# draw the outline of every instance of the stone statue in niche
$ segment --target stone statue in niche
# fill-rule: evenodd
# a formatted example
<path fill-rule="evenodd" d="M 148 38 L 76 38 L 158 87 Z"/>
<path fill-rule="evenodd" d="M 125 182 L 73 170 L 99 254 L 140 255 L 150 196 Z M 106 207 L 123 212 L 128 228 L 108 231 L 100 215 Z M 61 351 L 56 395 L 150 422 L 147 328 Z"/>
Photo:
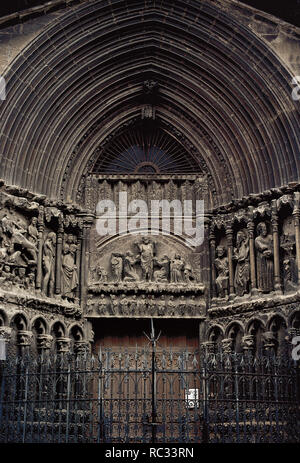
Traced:
<path fill-rule="evenodd" d="M 228 260 L 225 248 L 222 246 L 218 246 L 216 250 L 217 256 L 215 260 L 215 266 L 217 270 L 218 274 L 217 278 L 216 279 L 216 284 L 218 295 L 219 296 L 223 298 L 224 297 L 228 296 L 229 269 Z"/>
<path fill-rule="evenodd" d="M 78 285 L 78 276 L 77 267 L 75 264 L 75 259 L 77 247 L 75 243 L 72 235 L 69 235 L 63 248 L 62 264 L 61 271 L 61 292 L 62 296 L 68 299 L 74 299 L 74 292 Z"/>
<path fill-rule="evenodd" d="M 113 253 L 111 257 L 111 263 L 112 275 L 115 282 L 118 283 L 122 280 L 123 264 L 123 258 L 122 254 L 118 253 Z"/>
<path fill-rule="evenodd" d="M 283 252 L 283 275 L 284 287 L 286 291 L 291 291 L 297 289 L 297 267 L 295 253 L 295 235 L 285 235 L 285 234 L 281 236 L 280 242 L 280 246 Z"/>
<path fill-rule="evenodd" d="M 153 281 L 153 262 L 154 256 L 156 252 L 156 245 L 155 241 L 150 240 L 147 236 L 143 236 L 141 242 L 135 242 L 135 244 L 138 248 L 140 255 L 140 260 L 142 271 L 142 277 L 143 281 Z"/>
<path fill-rule="evenodd" d="M 171 283 L 182 283 L 182 272 L 184 268 L 184 263 L 180 255 L 176 254 L 172 260 L 170 264 L 170 279 Z"/>
<path fill-rule="evenodd" d="M 54 273 L 55 269 L 55 252 L 56 236 L 54 232 L 49 232 L 45 240 L 43 247 L 43 258 L 42 262 L 43 266 L 43 276 L 42 289 L 45 295 L 53 297 L 54 291 L 54 281 L 55 277 Z"/>
<path fill-rule="evenodd" d="M 154 273 L 154 280 L 157 282 L 168 282 L 169 278 L 170 270 L 170 260 L 167 255 L 163 255 L 162 259 L 154 258 L 154 264 L 160 268 L 159 270 L 155 270 Z"/>
<path fill-rule="evenodd" d="M 133 254 L 131 251 L 128 251 L 125 256 L 124 259 L 124 281 L 137 281 L 139 280 L 139 276 L 135 268 L 135 264 L 139 261 L 138 260 Z"/>
<path fill-rule="evenodd" d="M 241 230 L 237 232 L 236 243 L 236 248 L 234 248 L 233 259 L 237 262 L 236 267 L 234 279 L 234 285 L 237 296 L 242 296 L 249 292 L 250 269 L 249 260 L 249 239 L 247 234 L 245 230 Z"/>
<path fill-rule="evenodd" d="M 273 291 L 274 287 L 274 274 L 273 251 L 273 242 L 272 235 L 268 234 L 267 227 L 266 223 L 262 222 L 257 225 L 257 231 L 258 235 L 255 240 L 256 255 L 257 275 L 257 282 L 258 290 L 265 292 L 269 292 Z"/>

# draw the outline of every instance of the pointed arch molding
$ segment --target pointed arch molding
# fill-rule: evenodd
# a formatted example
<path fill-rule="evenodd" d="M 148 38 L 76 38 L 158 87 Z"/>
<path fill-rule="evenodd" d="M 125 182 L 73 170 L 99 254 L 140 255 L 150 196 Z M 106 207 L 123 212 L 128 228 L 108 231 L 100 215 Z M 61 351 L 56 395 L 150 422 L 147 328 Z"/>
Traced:
<path fill-rule="evenodd" d="M 150 1 L 134 0 L 128 2 L 117 0 L 110 2 L 100 0 L 87 2 L 68 8 L 57 16 L 15 59 L 5 74 L 7 85 L 7 99 L 0 104 L 1 177 L 8 183 L 68 201 L 76 200 L 82 181 L 92 164 L 98 148 L 123 127 L 140 117 L 143 80 L 152 78 L 159 82 L 159 99 L 156 110 L 156 117 L 179 142 L 190 148 L 209 177 L 216 202 L 221 202 L 299 180 L 299 103 L 292 100 L 291 74 L 267 44 L 230 14 L 230 8 L 223 12 L 213 0 L 175 0 Z"/>

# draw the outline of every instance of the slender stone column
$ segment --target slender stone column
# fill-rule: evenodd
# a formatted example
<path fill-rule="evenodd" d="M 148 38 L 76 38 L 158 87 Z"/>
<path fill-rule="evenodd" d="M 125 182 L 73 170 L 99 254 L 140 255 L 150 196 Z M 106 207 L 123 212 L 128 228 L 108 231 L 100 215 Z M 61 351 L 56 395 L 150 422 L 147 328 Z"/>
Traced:
<path fill-rule="evenodd" d="M 80 228 L 77 244 L 76 259 L 76 263 L 78 275 L 78 281 L 81 282 L 81 252 L 82 248 L 83 232 L 82 228 Z M 80 295 L 80 284 L 79 282 L 75 291 L 76 297 L 79 301 Z"/>
<path fill-rule="evenodd" d="M 234 295 L 234 279 L 233 258 L 233 233 L 232 229 L 231 224 L 227 224 L 226 227 L 226 234 L 228 250 L 228 257 L 229 277 L 229 295 L 232 296 Z"/>
<path fill-rule="evenodd" d="M 280 269 L 279 246 L 279 241 L 278 222 L 277 205 L 276 200 L 272 200 L 272 214 L 271 221 L 272 225 L 273 241 L 274 264 L 274 287 L 276 292 L 281 293 L 282 293 L 282 291 L 280 279 Z"/>
<path fill-rule="evenodd" d="M 215 261 L 216 243 L 215 236 L 213 230 L 211 230 L 209 235 L 210 249 L 211 270 L 211 290 L 212 298 L 216 298 L 217 294 L 216 293 L 216 274 Z"/>
<path fill-rule="evenodd" d="M 257 287 L 256 272 L 255 256 L 254 235 L 254 222 L 250 219 L 247 224 L 248 233 L 249 237 L 249 246 L 250 264 L 251 286 L 251 294 L 253 295 L 257 295 L 258 293 Z"/>
<path fill-rule="evenodd" d="M 38 258 L 37 263 L 36 284 L 36 288 L 39 289 L 42 287 L 42 263 L 43 247 L 44 239 L 43 241 L 44 227 L 44 207 L 40 206 L 37 226 L 38 230 Z"/>
<path fill-rule="evenodd" d="M 85 303 L 86 299 L 87 285 L 87 275 L 88 271 L 87 260 L 88 245 L 90 229 L 94 221 L 94 215 L 85 215 L 83 218 L 83 224 L 82 243 L 81 250 L 80 281 L 80 285 L 81 303 Z"/>
<path fill-rule="evenodd" d="M 64 229 L 63 220 L 63 216 L 61 215 L 60 214 L 59 219 L 57 236 L 56 255 L 56 269 L 55 294 L 60 294 L 61 290 L 61 277 L 62 255 L 62 248 Z"/>
<path fill-rule="evenodd" d="M 294 197 L 295 200 L 293 214 L 295 231 L 296 251 L 296 257 L 298 273 L 298 286 L 300 282 L 300 194 L 299 192 L 295 192 Z"/>
<path fill-rule="evenodd" d="M 7 344 L 10 341 L 12 332 L 12 328 L 5 326 L 1 326 L 0 329 L 0 338 L 4 339 Z"/>

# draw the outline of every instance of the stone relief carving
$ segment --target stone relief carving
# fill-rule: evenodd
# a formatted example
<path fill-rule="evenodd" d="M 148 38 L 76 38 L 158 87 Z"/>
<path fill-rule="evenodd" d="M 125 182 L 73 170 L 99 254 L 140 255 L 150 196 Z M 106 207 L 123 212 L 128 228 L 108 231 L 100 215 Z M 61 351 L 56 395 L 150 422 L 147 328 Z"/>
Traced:
<path fill-rule="evenodd" d="M 93 298 L 89 300 L 88 309 L 88 317 L 107 316 L 112 316 L 127 317 L 131 316 L 140 317 L 166 317 L 173 316 L 180 317 L 193 316 L 198 317 L 204 316 L 204 303 L 203 299 L 192 295 L 188 297 L 184 294 L 176 297 L 172 294 L 134 294 L 122 293 L 118 295 L 107 293 L 108 294 L 101 293 L 98 298 Z"/>

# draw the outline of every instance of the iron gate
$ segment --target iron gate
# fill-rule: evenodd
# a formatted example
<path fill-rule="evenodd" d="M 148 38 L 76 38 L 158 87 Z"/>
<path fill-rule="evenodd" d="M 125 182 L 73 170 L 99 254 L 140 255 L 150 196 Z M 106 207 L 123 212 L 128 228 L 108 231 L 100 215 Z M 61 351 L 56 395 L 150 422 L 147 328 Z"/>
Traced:
<path fill-rule="evenodd" d="M 2 367 L 0 407 L 0 442 L 135 442 L 193 443 L 198 442 L 299 442 L 299 397 L 297 365 L 288 357 L 277 357 L 272 354 L 256 357 L 249 354 L 206 354 L 191 350 L 156 349 L 152 346 L 144 349 L 102 350 L 96 358 L 87 354 L 75 355 L 67 354 L 54 356 L 42 355 L 34 359 L 28 356 L 8 360 Z"/>

